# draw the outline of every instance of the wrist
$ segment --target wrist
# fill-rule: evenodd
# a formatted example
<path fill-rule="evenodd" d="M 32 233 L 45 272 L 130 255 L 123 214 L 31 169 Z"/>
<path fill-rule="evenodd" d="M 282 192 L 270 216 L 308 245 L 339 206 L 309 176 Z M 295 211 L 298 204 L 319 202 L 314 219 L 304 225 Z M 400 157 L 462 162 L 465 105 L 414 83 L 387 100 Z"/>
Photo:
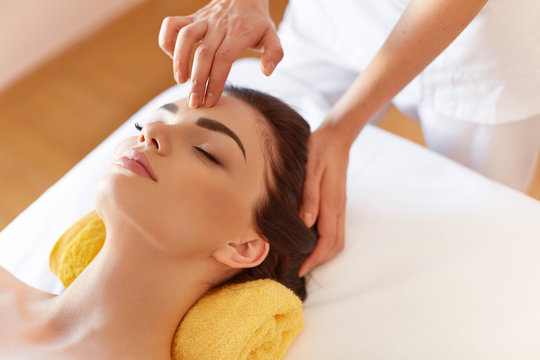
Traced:
<path fill-rule="evenodd" d="M 360 112 L 354 111 L 350 111 L 350 109 L 341 110 L 337 105 L 333 107 L 321 125 L 321 128 L 325 128 L 332 132 L 342 142 L 350 148 L 367 121 L 364 121 Z"/>

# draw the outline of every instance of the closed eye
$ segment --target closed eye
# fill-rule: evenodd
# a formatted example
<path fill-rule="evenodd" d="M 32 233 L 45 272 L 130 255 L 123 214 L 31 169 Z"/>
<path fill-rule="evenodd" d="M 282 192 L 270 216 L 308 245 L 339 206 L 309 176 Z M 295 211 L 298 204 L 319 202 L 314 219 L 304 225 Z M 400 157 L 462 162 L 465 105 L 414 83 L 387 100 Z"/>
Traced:
<path fill-rule="evenodd" d="M 193 146 L 194 148 L 205 156 L 210 160 L 216 164 L 218 165 L 222 165 L 221 161 L 218 159 L 212 154 L 208 152 L 202 148 L 197 146 Z"/>

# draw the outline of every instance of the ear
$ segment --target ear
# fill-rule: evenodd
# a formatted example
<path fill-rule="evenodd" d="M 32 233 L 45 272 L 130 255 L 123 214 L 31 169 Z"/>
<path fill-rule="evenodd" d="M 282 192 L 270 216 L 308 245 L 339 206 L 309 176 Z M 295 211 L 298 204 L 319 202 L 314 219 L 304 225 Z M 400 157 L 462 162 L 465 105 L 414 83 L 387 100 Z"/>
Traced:
<path fill-rule="evenodd" d="M 255 267 L 262 263 L 266 257 L 269 251 L 269 243 L 262 238 L 257 236 L 245 241 L 228 243 L 215 250 L 212 255 L 217 261 L 230 267 L 231 268 L 246 268 Z"/>

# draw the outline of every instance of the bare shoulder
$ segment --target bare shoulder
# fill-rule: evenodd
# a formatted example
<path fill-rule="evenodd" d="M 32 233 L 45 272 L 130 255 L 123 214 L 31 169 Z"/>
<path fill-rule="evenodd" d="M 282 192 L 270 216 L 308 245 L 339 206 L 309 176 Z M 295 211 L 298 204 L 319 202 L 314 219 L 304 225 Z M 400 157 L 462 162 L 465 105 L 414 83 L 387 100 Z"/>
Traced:
<path fill-rule="evenodd" d="M 15 358 L 11 356 L 7 356 L 13 348 L 16 348 L 20 341 L 20 335 L 26 324 L 28 304 L 35 300 L 39 300 L 55 296 L 29 286 L 17 278 L 4 268 L 0 266 L 0 358 Z"/>
<path fill-rule="evenodd" d="M 0 266 L 0 303 L 3 303 L 6 298 L 7 297 L 15 295 L 19 298 L 29 299 L 40 299 L 55 296 L 53 295 L 34 288 L 26 284 L 8 271 L 4 267 Z"/>
<path fill-rule="evenodd" d="M 24 307 L 27 302 L 27 293 L 25 289 L 26 284 L 21 281 L 4 268 L 0 266 L 0 349 L 0 355 L 8 355 L 4 352 L 10 348 L 12 343 L 16 340 L 19 330 L 21 307 Z"/>
<path fill-rule="evenodd" d="M 0 266 L 0 291 L 4 289 L 4 287 L 11 286 L 18 286 L 18 282 L 19 283 L 23 284 L 22 281 L 17 278 L 7 270 L 4 267 Z"/>
<path fill-rule="evenodd" d="M 20 280 L 4 268 L 0 266 L 0 335 L 1 333 L 2 324 L 9 318 L 13 320 L 16 315 L 24 313 L 24 310 L 30 302 L 38 300 L 44 300 L 55 296 L 32 287 Z"/>

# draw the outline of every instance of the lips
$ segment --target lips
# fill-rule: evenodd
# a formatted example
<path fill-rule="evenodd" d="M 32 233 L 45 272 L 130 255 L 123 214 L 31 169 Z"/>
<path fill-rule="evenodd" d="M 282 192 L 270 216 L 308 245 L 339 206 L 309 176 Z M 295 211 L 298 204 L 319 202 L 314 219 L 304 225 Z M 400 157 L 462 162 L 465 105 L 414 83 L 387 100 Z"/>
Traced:
<path fill-rule="evenodd" d="M 115 163 L 143 177 L 145 177 L 157 182 L 157 179 L 149 162 L 145 154 L 139 151 L 133 149 L 129 149 L 122 153 L 120 157 Z"/>

